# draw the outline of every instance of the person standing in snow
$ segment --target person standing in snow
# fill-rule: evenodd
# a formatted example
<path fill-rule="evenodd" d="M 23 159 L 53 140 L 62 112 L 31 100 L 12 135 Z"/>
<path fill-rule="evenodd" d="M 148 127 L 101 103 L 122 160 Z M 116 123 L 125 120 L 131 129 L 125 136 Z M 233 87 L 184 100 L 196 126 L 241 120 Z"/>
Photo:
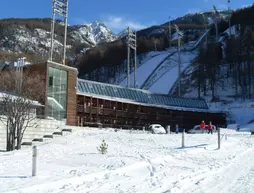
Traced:
<path fill-rule="evenodd" d="M 178 134 L 179 130 L 179 128 L 177 124 L 176 126 L 176 134 Z"/>
<path fill-rule="evenodd" d="M 213 126 L 211 121 L 210 120 L 208 127 L 208 134 L 211 134 L 209 133 L 213 134 Z"/>
<path fill-rule="evenodd" d="M 200 125 L 200 128 L 202 131 L 203 134 L 206 127 L 206 125 L 204 121 L 205 120 L 203 120 Z"/>

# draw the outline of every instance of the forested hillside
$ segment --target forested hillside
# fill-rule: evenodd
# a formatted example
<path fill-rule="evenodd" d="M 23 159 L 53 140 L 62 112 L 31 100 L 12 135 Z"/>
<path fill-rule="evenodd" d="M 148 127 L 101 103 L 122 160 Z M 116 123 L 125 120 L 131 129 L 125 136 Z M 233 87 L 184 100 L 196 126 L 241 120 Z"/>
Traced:
<path fill-rule="evenodd" d="M 116 76 L 117 69 L 121 68 L 123 62 L 127 56 L 127 50 L 126 45 L 124 37 L 123 39 L 110 43 L 105 44 L 95 48 L 93 48 L 86 52 L 78 56 L 74 61 L 74 65 L 78 67 L 81 76 L 88 75 L 85 77 L 91 80 L 102 81 L 106 79 L 101 76 L 109 77 L 108 76 L 112 77 Z M 137 48 L 137 53 L 140 54 L 155 50 L 164 50 L 169 47 L 168 28 L 168 22 L 159 26 L 153 26 L 143 30 L 137 32 L 138 39 L 137 40 L 138 47 Z M 173 25 L 175 23 L 179 25 L 180 30 L 184 31 L 183 43 L 195 40 L 201 35 L 205 28 L 204 22 L 206 25 L 209 17 L 212 15 L 212 12 L 205 12 L 203 17 L 201 13 L 189 14 L 185 16 L 172 21 Z M 241 9 L 234 11 L 232 15 L 231 20 L 232 25 L 239 24 L 244 27 L 246 25 L 254 25 L 254 20 L 251 19 L 254 14 L 254 7 L 249 7 L 247 8 Z M 220 23 L 218 28 L 220 33 L 224 32 L 228 27 L 228 16 L 221 10 L 222 20 Z M 213 25 L 211 31 L 209 35 L 211 37 L 215 37 L 215 28 Z M 100 68 L 103 68 L 105 74 L 101 74 Z M 171 44 L 175 46 L 177 42 L 176 41 Z"/>
<path fill-rule="evenodd" d="M 223 44 L 219 43 L 209 42 L 207 46 L 200 49 L 198 56 L 191 66 L 186 70 L 181 84 L 190 86 L 184 88 L 183 92 L 188 95 L 202 97 L 211 96 L 212 101 L 216 101 L 221 100 L 225 97 L 235 99 L 235 98 L 248 99 L 254 98 L 254 66 L 253 68 L 254 60 L 254 25 L 242 25 L 240 33 L 231 37 L 226 37 Z M 176 94 L 176 88 L 175 88 L 172 94 Z"/>

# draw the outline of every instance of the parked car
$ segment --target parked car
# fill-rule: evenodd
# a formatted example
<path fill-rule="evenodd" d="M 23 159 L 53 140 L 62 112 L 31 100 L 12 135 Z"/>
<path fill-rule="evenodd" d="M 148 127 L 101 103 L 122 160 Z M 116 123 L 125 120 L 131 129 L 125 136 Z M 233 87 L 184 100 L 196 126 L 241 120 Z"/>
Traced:
<path fill-rule="evenodd" d="M 151 124 L 148 128 L 148 130 L 152 132 L 154 134 L 166 134 L 166 131 L 164 127 L 159 124 Z"/>
<path fill-rule="evenodd" d="M 207 127 L 203 130 L 202 128 L 201 130 L 199 125 L 194 126 L 192 129 L 191 129 L 187 131 L 187 133 L 194 134 L 199 134 L 200 133 L 201 134 L 208 131 L 208 125 L 205 126 Z M 217 131 L 216 126 L 213 125 L 213 132 Z"/>

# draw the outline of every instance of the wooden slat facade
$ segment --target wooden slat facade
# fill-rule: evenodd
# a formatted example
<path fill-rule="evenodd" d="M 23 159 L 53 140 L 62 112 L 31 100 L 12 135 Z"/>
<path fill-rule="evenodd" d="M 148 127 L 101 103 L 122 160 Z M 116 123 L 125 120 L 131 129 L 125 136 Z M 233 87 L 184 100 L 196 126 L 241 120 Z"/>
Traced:
<path fill-rule="evenodd" d="M 221 126 L 226 124 L 226 118 L 225 114 L 221 113 L 195 112 L 191 111 L 173 110 L 163 108 L 146 106 L 134 104 L 130 104 L 123 102 L 119 102 L 96 98 L 82 95 L 78 95 L 77 100 L 77 106 L 78 126 L 85 126 L 90 125 L 93 123 L 100 123 L 106 127 L 110 127 L 128 129 L 132 128 L 136 129 L 140 129 L 147 128 L 150 124 L 157 123 L 166 126 L 170 125 L 171 129 L 174 130 L 177 123 L 181 129 L 189 129 L 196 125 L 200 124 L 201 120 L 205 120 L 206 122 L 211 121 L 216 125 Z"/>

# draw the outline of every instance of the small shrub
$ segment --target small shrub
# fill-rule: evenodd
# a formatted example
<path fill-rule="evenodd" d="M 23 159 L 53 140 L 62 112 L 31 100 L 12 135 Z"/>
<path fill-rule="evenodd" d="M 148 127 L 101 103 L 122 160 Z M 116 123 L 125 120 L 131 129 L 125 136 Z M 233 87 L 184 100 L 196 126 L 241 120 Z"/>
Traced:
<path fill-rule="evenodd" d="M 106 154 L 107 153 L 108 145 L 103 138 L 101 145 L 98 147 L 97 148 L 98 151 L 102 154 Z"/>

